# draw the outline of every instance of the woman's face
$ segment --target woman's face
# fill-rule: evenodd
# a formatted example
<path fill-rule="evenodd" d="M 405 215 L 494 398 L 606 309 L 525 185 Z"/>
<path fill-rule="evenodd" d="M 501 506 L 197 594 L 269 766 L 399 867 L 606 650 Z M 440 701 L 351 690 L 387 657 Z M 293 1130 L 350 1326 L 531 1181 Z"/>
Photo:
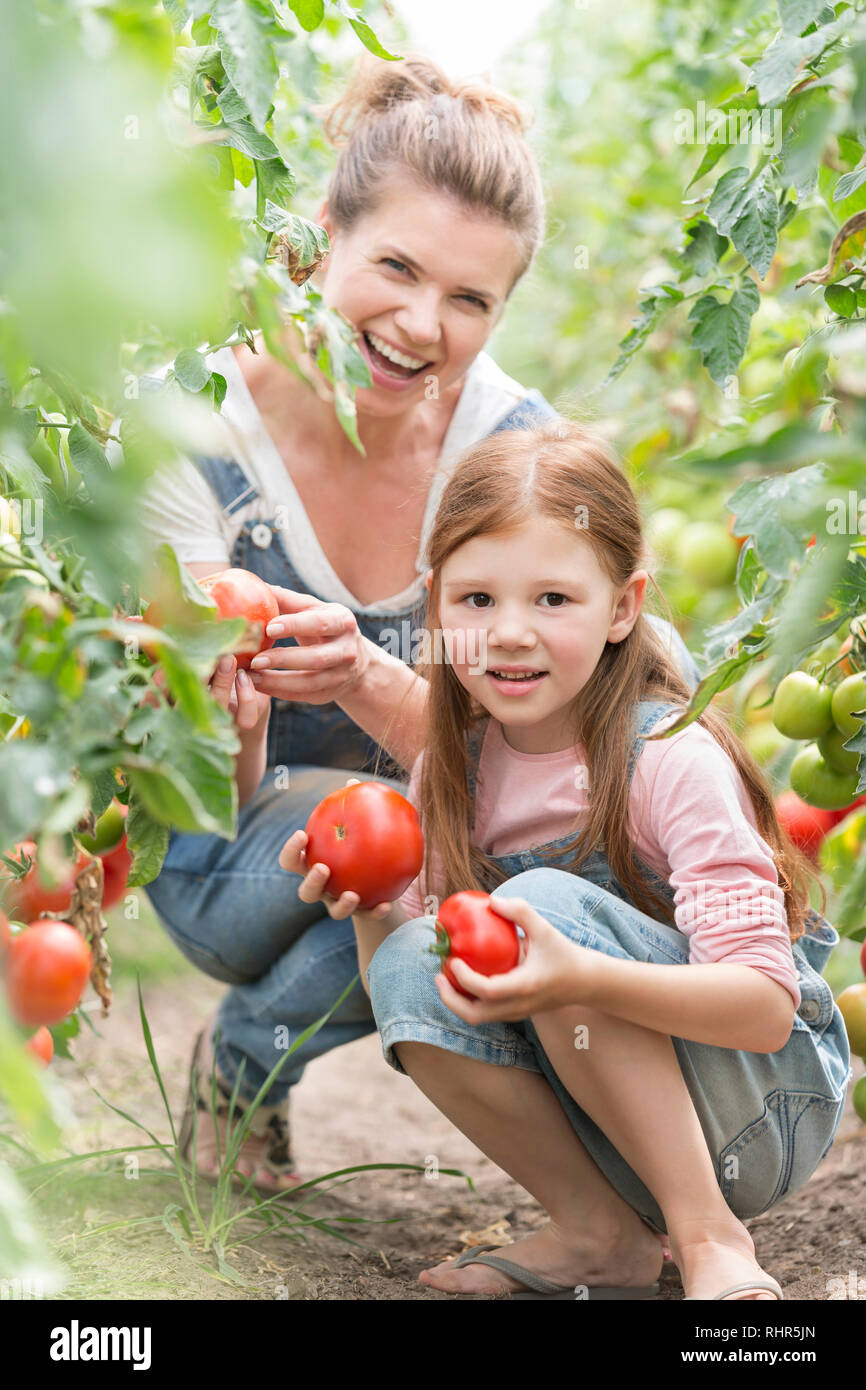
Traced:
<path fill-rule="evenodd" d="M 519 252 L 514 238 L 501 221 L 463 209 L 451 196 L 423 189 L 409 179 L 403 184 L 389 183 L 376 207 L 346 232 L 332 225 L 326 207 L 320 217 L 333 247 L 319 275 L 324 274 L 323 296 L 327 305 L 340 311 L 361 333 L 361 348 L 371 372 L 372 386 L 356 391 L 358 412 L 379 416 L 397 415 L 423 399 L 436 399 L 463 377 L 498 320 L 518 268 Z M 382 352 L 395 351 L 410 361 L 408 367 L 389 360 Z"/>
<path fill-rule="evenodd" d="M 519 752 L 540 753 L 557 751 L 571 744 L 569 705 L 591 677 L 607 641 L 622 641 L 640 613 L 648 577 L 646 570 L 635 571 L 622 591 L 616 591 L 585 535 L 551 518 L 536 518 L 506 533 L 476 537 L 459 547 L 442 566 L 438 625 L 443 629 L 442 647 L 462 686 L 503 725 L 507 742 Z M 489 674 L 507 667 L 546 673 L 538 679 L 511 683 Z"/>

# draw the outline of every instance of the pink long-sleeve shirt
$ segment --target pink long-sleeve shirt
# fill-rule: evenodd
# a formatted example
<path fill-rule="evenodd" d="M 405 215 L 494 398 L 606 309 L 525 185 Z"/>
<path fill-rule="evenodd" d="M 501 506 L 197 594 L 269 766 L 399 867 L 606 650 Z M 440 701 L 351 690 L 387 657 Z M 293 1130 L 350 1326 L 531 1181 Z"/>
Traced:
<path fill-rule="evenodd" d="M 688 938 L 690 963 L 725 962 L 754 966 L 790 990 L 796 1008 L 801 1000 L 784 903 L 771 848 L 758 832 L 749 796 L 733 762 L 708 731 L 695 722 L 667 740 L 643 743 L 636 763 L 628 802 L 629 835 L 637 855 L 666 879 L 674 890 L 675 925 Z M 475 818 L 475 842 L 485 853 L 496 857 L 559 839 L 569 833 L 588 806 L 587 772 L 580 747 L 544 754 L 522 754 L 509 746 L 499 721 L 490 717 L 481 750 Z M 411 919 L 426 914 L 419 875 L 399 900 Z M 423 752 L 413 764 L 407 796 L 417 808 Z M 438 865 L 434 858 L 431 893 L 437 893 Z M 673 714 L 658 722 L 658 730 L 675 720 Z"/>

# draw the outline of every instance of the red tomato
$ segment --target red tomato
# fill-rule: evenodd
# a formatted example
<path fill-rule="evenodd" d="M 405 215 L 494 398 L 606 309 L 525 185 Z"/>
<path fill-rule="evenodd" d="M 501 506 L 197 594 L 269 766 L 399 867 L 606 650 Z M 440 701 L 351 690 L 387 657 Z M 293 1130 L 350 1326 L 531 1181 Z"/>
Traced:
<path fill-rule="evenodd" d="M 797 847 L 816 861 L 818 848 L 824 837 L 835 825 L 837 813 L 812 806 L 805 802 L 793 790 L 787 790 L 778 797 L 775 804 L 775 811 L 780 824 Z"/>
<path fill-rule="evenodd" d="M 363 781 L 340 788 L 325 797 L 311 813 L 305 828 L 308 839 L 305 850 L 308 867 L 323 862 L 331 871 L 324 890 L 336 898 L 348 890 L 360 896 L 359 910 L 368 910 L 383 902 L 392 902 L 401 896 L 419 873 L 423 862 L 423 836 L 415 808 L 401 793 L 374 781 Z"/>
<path fill-rule="evenodd" d="M 198 580 L 199 586 L 214 600 L 222 619 L 245 617 L 249 627 L 234 649 L 239 669 L 249 669 L 252 659 L 261 652 L 273 647 L 275 641 L 266 635 L 265 629 L 270 622 L 279 615 L 279 606 L 270 586 L 254 574 L 246 570 L 230 568 Z"/>
<path fill-rule="evenodd" d="M 52 1035 L 47 1027 L 42 1026 L 28 1039 L 25 1045 L 28 1051 L 46 1067 L 51 1061 L 54 1054 L 54 1045 Z"/>
<path fill-rule="evenodd" d="M 42 913 L 58 914 L 69 910 L 76 875 L 90 860 L 91 856 L 82 850 L 76 864 L 55 888 L 48 889 L 39 878 L 35 842 L 28 840 L 17 844 L 10 856 L 22 862 L 25 855 L 34 861 L 24 878 L 9 883 L 5 896 L 11 911 L 16 918 L 25 921 L 35 920 Z M 3 865 L 2 877 L 11 877 Z"/>
<path fill-rule="evenodd" d="M 125 893 L 129 871 L 133 861 L 127 847 L 127 838 L 125 834 L 116 846 L 101 855 L 104 874 L 104 886 L 102 906 L 104 912 L 120 903 Z"/>
<path fill-rule="evenodd" d="M 33 922 L 11 942 L 5 957 L 4 980 L 11 1013 L 18 1023 L 34 1027 L 58 1022 L 67 1016 L 79 1003 L 88 980 L 92 965 L 91 951 L 84 939 L 70 924 L 61 921 L 46 920 Z"/>
<path fill-rule="evenodd" d="M 451 895 L 440 906 L 437 918 L 437 945 L 434 949 L 443 959 L 443 973 L 457 991 L 467 997 L 475 998 L 458 983 L 449 965 L 452 958 L 460 959 L 477 972 L 488 976 L 508 972 L 518 964 L 520 941 L 515 924 L 495 911 L 490 895 L 481 891 L 467 890 Z"/>
<path fill-rule="evenodd" d="M 840 810 L 836 810 L 829 813 L 832 817 L 834 826 L 843 820 L 854 810 L 861 807 L 866 804 L 866 794 L 863 794 L 848 806 Z"/>

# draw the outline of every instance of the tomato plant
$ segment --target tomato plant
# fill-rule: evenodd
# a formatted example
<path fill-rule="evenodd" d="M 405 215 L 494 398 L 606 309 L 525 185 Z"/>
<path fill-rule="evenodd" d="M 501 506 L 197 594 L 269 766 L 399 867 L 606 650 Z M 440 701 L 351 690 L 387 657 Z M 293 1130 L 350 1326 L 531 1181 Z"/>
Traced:
<path fill-rule="evenodd" d="M 320 861 L 331 870 L 326 891 L 336 897 L 347 891 L 360 894 L 359 911 L 368 910 L 383 902 L 392 902 L 403 894 L 420 871 L 423 861 L 423 836 L 415 808 L 401 793 L 374 781 L 361 781 L 347 787 L 340 788 L 326 796 L 311 813 L 305 828 L 308 839 L 305 852 L 309 868 Z"/>
<path fill-rule="evenodd" d="M 452 959 L 460 959 L 477 972 L 488 976 L 507 972 L 519 964 L 520 938 L 514 923 L 496 912 L 489 894 L 476 890 L 465 890 L 449 896 L 439 907 L 436 924 L 437 943 L 430 949 L 442 958 L 443 973 L 457 991 L 467 997 L 474 997 L 458 983 L 450 964 Z"/>
<path fill-rule="evenodd" d="M 79 1003 L 90 975 L 93 960 L 90 948 L 74 927 L 64 921 L 44 920 L 33 922 L 11 942 L 4 960 L 4 983 L 11 1013 L 19 1023 L 30 1026 L 56 1023 L 66 1017 Z"/>

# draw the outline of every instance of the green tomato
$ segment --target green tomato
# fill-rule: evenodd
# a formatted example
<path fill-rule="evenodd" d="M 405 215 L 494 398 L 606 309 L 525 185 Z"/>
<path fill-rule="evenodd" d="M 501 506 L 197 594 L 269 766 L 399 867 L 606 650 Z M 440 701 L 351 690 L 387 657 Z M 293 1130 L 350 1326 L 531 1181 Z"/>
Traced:
<path fill-rule="evenodd" d="M 866 1122 L 866 1074 L 858 1079 L 853 1089 L 852 1096 L 852 1101 L 855 1112 L 862 1121 Z"/>
<path fill-rule="evenodd" d="M 848 736 L 841 733 L 835 726 L 816 741 L 817 745 L 824 759 L 830 768 L 841 773 L 848 773 L 856 771 L 859 761 L 859 754 L 855 751 L 845 749 L 844 744 Z"/>
<path fill-rule="evenodd" d="M 80 842 L 90 853 L 100 854 L 104 851 L 113 848 L 121 839 L 125 829 L 125 822 L 124 817 L 117 804 L 113 801 L 96 823 L 96 832 L 94 836 L 83 834 L 79 835 Z"/>
<path fill-rule="evenodd" d="M 668 562 L 676 549 L 678 539 L 689 522 L 688 514 L 676 507 L 664 507 L 654 512 L 649 518 L 645 527 L 645 536 L 652 549 L 663 563 Z"/>
<path fill-rule="evenodd" d="M 815 678 L 802 671 L 795 671 L 786 676 L 776 688 L 772 706 L 772 719 L 777 729 L 787 737 L 797 739 L 815 739 L 828 732 L 833 726 L 831 707 L 833 695 L 832 689 L 819 683 Z"/>
<path fill-rule="evenodd" d="M 863 726 L 862 712 L 866 709 L 866 677 L 860 673 L 856 673 L 843 680 L 836 688 L 832 697 L 832 718 L 839 731 L 849 738 Z M 861 711 L 861 717 L 855 717 L 854 711 Z"/>
<path fill-rule="evenodd" d="M 742 741 L 752 755 L 759 763 L 764 764 L 768 762 L 789 745 L 790 741 L 776 729 L 771 720 L 767 719 L 754 724 L 747 728 L 742 737 Z"/>
<path fill-rule="evenodd" d="M 681 533 L 676 544 L 676 560 L 683 573 L 695 583 L 706 588 L 718 588 L 732 582 L 736 572 L 738 553 L 738 546 L 724 524 L 699 521 L 689 524 Z"/>
<path fill-rule="evenodd" d="M 838 773 L 825 762 L 817 745 L 812 742 L 799 752 L 792 762 L 789 775 L 791 787 L 801 799 L 810 805 L 825 809 L 842 809 L 848 807 L 855 800 L 858 777 L 856 773 Z"/>

